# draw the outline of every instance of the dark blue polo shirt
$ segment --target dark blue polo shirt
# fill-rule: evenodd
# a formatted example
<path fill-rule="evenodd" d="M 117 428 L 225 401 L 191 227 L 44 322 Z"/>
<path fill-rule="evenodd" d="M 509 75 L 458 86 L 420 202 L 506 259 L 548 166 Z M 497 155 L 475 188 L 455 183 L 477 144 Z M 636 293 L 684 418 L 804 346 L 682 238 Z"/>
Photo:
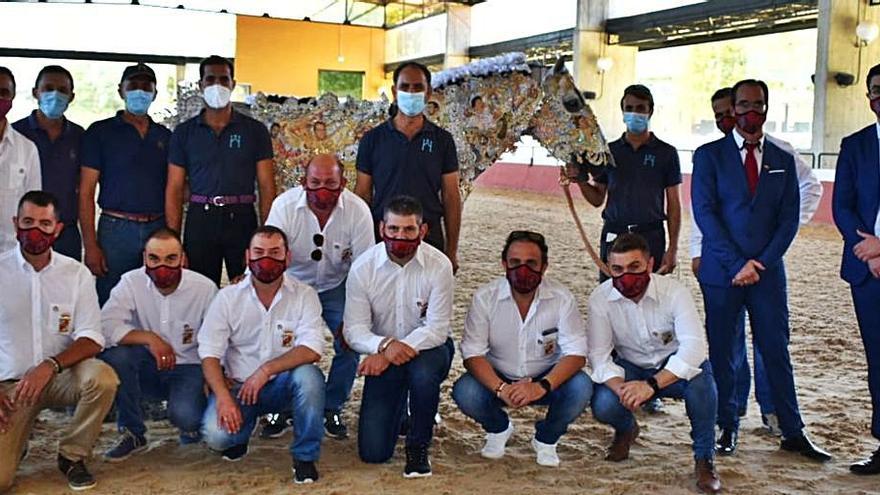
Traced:
<path fill-rule="evenodd" d="M 170 144 L 169 161 L 186 169 L 192 194 L 209 196 L 228 195 L 251 195 L 255 193 L 256 165 L 258 161 L 274 158 L 270 133 L 261 122 L 233 110 L 230 122 L 219 135 L 204 121 L 204 109 L 199 115 L 188 120 L 175 128 Z"/>
<path fill-rule="evenodd" d="M 102 209 L 141 214 L 164 214 L 164 200 L 167 177 L 168 145 L 171 133 L 167 128 L 151 120 L 146 134 L 143 139 L 136 128 L 123 119 L 123 111 L 118 111 L 116 116 L 93 123 L 83 135 L 82 166 L 100 171 L 98 204 Z"/>
<path fill-rule="evenodd" d="M 365 133 L 359 144 L 356 165 L 358 171 L 372 176 L 373 190 L 371 210 L 377 226 L 387 203 L 394 197 L 403 194 L 413 196 L 421 202 L 426 222 L 438 226 L 444 212 L 441 197 L 442 175 L 457 171 L 459 167 L 455 144 L 451 134 L 426 119 L 423 128 L 410 140 L 393 126 L 390 119 Z"/>
<path fill-rule="evenodd" d="M 652 134 L 651 139 L 636 151 L 625 139 L 625 135 L 609 144 L 616 166 L 608 166 L 595 177 L 596 182 L 607 185 L 607 202 L 602 215 L 606 222 L 618 224 L 643 224 L 666 220 L 665 201 L 665 188 L 682 183 L 679 158 L 676 148 L 660 140 Z"/>
<path fill-rule="evenodd" d="M 78 218 L 78 197 L 79 175 L 81 163 L 81 142 L 84 131 L 82 127 L 70 121 L 65 118 L 61 134 L 54 142 L 50 140 L 47 132 L 39 128 L 35 109 L 30 115 L 12 124 L 13 128 L 35 143 L 39 154 L 41 166 L 42 186 L 43 190 L 49 192 L 55 196 L 59 203 L 60 217 L 65 224 L 74 226 Z"/>

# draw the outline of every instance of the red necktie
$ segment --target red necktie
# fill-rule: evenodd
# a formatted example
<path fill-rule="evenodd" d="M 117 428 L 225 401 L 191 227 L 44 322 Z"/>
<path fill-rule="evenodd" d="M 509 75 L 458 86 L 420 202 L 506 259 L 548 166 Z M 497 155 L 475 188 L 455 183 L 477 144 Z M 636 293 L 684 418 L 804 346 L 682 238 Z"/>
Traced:
<path fill-rule="evenodd" d="M 756 143 L 745 143 L 744 146 L 746 150 L 746 155 L 744 164 L 748 186 L 751 195 L 754 196 L 757 187 L 759 175 L 758 172 L 758 165 L 755 150 L 759 145 Z"/>

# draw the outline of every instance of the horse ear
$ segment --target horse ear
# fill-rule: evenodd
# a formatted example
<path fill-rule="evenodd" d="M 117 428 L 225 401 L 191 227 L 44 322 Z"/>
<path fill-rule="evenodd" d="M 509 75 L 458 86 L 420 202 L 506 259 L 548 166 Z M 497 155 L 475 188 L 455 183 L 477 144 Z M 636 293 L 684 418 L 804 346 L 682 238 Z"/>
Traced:
<path fill-rule="evenodd" d="M 553 67 L 553 72 L 554 74 L 558 74 L 567 73 L 567 69 L 565 66 L 565 62 L 564 58 L 560 57 L 556 62 Z"/>

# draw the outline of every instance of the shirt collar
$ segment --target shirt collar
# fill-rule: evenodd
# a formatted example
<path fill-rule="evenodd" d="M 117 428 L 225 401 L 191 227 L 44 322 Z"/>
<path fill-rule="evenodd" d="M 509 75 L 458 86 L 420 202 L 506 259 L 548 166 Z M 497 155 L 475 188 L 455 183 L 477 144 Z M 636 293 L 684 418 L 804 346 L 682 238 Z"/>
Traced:
<path fill-rule="evenodd" d="M 35 273 L 42 273 L 54 266 L 56 260 L 56 256 L 54 254 L 54 250 L 50 250 L 50 260 L 48 264 L 39 272 L 37 272 L 34 268 L 24 257 L 21 250 L 20 245 L 16 241 L 15 250 L 15 254 L 17 262 L 17 266 L 21 267 L 26 273 L 31 272 Z"/>
<path fill-rule="evenodd" d="M 233 106 L 231 113 L 229 124 L 241 122 L 241 118 L 238 112 L 237 112 Z M 209 127 L 205 120 L 206 109 L 202 109 L 197 117 L 197 121 L 200 125 Z"/>
<path fill-rule="evenodd" d="M 423 133 L 433 134 L 438 127 L 426 117 L 424 117 L 424 122 L 423 126 L 416 135 L 417 136 Z M 396 128 L 393 123 L 393 117 L 386 120 L 387 129 L 390 131 L 400 133 Z"/>
<path fill-rule="evenodd" d="M 737 148 L 741 150 L 744 148 L 745 138 L 740 134 L 738 129 L 735 128 L 732 133 L 731 133 L 735 141 Z M 765 138 L 766 136 L 762 134 L 761 138 L 758 141 L 758 152 L 763 150 Z"/>
<path fill-rule="evenodd" d="M 646 147 L 653 148 L 659 144 L 659 140 L 653 132 L 649 130 L 650 137 L 640 148 Z M 626 132 L 623 132 L 619 140 L 621 144 L 630 147 L 632 150 L 632 146 L 626 138 Z"/>
<path fill-rule="evenodd" d="M 118 110 L 115 117 L 115 121 L 117 125 L 124 126 L 132 126 L 134 125 L 124 120 L 123 116 L 126 110 Z M 155 124 L 151 117 L 147 114 L 148 124 L 148 133 Z"/>
<path fill-rule="evenodd" d="M 38 110 L 34 109 L 31 113 L 27 118 L 28 127 L 35 131 L 42 130 L 39 125 L 37 114 Z M 62 115 L 61 119 L 63 120 L 62 135 L 66 135 L 70 129 L 69 121 L 66 117 Z"/>
<path fill-rule="evenodd" d="M 388 255 L 384 240 L 377 244 L 378 254 L 378 258 L 380 262 L 377 266 L 377 268 L 387 264 L 398 266 L 401 268 L 406 268 L 410 263 L 415 262 L 424 267 L 425 267 L 423 250 L 424 239 L 422 241 L 417 249 L 415 256 L 405 265 L 401 266 L 394 262 Z"/>

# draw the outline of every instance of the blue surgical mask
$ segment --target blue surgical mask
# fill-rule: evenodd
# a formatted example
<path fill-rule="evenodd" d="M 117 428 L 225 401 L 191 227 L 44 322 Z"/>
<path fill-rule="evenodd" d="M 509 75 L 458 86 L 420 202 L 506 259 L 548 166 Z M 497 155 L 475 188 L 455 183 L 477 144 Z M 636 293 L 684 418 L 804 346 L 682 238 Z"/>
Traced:
<path fill-rule="evenodd" d="M 142 90 L 132 90 L 124 92 L 126 109 L 129 113 L 136 115 L 141 116 L 146 114 L 154 98 L 154 93 Z"/>
<path fill-rule="evenodd" d="M 625 124 L 628 132 L 635 134 L 641 134 L 648 130 L 650 118 L 649 115 L 631 112 L 623 112 L 623 121 Z"/>
<path fill-rule="evenodd" d="M 50 119 L 60 119 L 67 108 L 70 100 L 69 96 L 58 91 L 47 91 L 39 94 L 38 100 L 40 112 Z"/>
<path fill-rule="evenodd" d="M 403 114 L 410 117 L 414 117 L 421 114 L 424 110 L 426 105 L 425 92 L 411 93 L 403 91 L 397 91 L 397 106 Z"/>

